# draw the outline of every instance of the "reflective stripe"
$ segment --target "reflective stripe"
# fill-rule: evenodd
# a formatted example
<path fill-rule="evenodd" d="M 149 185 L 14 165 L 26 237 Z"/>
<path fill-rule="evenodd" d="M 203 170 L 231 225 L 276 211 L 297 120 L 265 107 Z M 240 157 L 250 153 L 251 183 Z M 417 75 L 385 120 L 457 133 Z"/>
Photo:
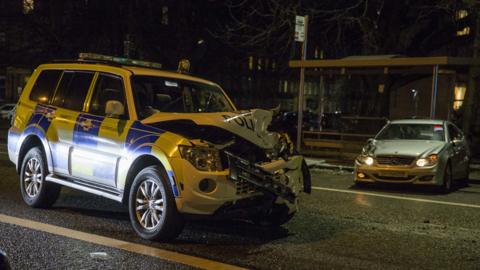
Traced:
<path fill-rule="evenodd" d="M 89 147 L 97 147 L 97 141 L 96 139 L 98 136 L 101 124 L 104 118 L 104 117 L 97 116 L 86 114 L 81 114 L 77 117 L 73 132 L 73 144 Z"/>
<path fill-rule="evenodd" d="M 150 126 L 144 125 L 140 121 L 135 121 L 130 128 L 126 137 L 125 145 L 128 151 L 132 153 L 141 153 L 150 154 L 152 147 L 155 142 L 164 131 Z"/>

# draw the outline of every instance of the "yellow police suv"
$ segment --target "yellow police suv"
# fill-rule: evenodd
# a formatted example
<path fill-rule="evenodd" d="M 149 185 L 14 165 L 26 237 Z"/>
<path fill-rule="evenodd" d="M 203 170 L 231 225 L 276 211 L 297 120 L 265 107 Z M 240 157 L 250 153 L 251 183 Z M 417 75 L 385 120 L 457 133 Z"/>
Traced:
<path fill-rule="evenodd" d="M 280 225 L 291 219 L 297 210 L 299 194 L 310 191 L 310 176 L 302 156 L 295 154 L 292 144 L 287 135 L 268 130 L 274 112 L 261 109 L 238 111 L 224 92 L 217 84 L 179 72 L 170 72 L 158 69 L 159 65 L 154 63 L 86 53 L 81 53 L 79 59 L 40 65 L 35 71 L 22 92 L 8 136 L 8 153 L 20 176 L 21 193 L 25 203 L 32 207 L 50 207 L 58 198 L 61 185 L 98 195 L 127 204 L 132 226 L 139 235 L 146 239 L 168 240 L 176 237 L 182 230 L 186 214 L 218 216 L 248 220 L 260 225 Z"/>

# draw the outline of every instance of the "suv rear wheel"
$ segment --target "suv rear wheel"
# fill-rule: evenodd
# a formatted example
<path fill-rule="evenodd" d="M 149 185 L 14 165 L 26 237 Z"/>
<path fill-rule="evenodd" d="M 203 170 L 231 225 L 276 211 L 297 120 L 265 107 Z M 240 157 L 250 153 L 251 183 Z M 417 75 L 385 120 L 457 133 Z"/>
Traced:
<path fill-rule="evenodd" d="M 152 240 L 160 240 L 164 241 L 174 239 L 180 234 L 183 229 L 184 223 L 183 218 L 177 210 L 175 200 L 172 191 L 169 187 L 166 174 L 164 170 L 158 166 L 150 166 L 139 172 L 135 178 L 130 190 L 129 199 L 129 213 L 132 226 L 138 235 L 145 239 Z"/>
<path fill-rule="evenodd" d="M 57 184 L 46 182 L 45 178 L 48 173 L 47 165 L 45 161 L 44 154 L 39 147 L 32 147 L 27 153 L 22 163 L 20 175 L 20 188 L 23 199 L 27 205 L 37 208 L 45 208 L 49 207 L 55 203 L 59 196 L 61 187 Z"/>

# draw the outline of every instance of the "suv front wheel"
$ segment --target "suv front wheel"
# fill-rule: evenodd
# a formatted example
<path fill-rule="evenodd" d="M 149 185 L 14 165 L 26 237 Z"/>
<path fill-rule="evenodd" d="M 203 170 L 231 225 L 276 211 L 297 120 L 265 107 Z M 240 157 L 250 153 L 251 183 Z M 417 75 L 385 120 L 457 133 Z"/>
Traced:
<path fill-rule="evenodd" d="M 23 199 L 27 205 L 37 208 L 45 208 L 49 207 L 55 203 L 59 196 L 61 187 L 57 184 L 45 182 L 45 178 L 48 173 L 48 170 L 42 150 L 38 147 L 33 147 L 28 151 L 23 160 L 20 173 L 20 188 Z"/>
<path fill-rule="evenodd" d="M 168 184 L 167 176 L 164 170 L 158 166 L 150 166 L 139 172 L 135 178 L 131 187 L 129 197 L 129 213 L 131 222 L 134 229 L 142 238 L 150 240 L 160 240 L 164 241 L 173 239 L 179 235 L 183 229 L 184 223 L 183 218 L 177 210 L 175 201 L 172 190 Z"/>

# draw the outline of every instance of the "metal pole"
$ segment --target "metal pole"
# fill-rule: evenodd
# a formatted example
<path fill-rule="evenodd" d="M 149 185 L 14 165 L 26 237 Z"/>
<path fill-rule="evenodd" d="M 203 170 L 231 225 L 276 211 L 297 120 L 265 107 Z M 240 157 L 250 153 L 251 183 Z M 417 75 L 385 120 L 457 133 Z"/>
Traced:
<path fill-rule="evenodd" d="M 297 148 L 297 151 L 301 152 L 301 146 L 303 119 L 303 107 L 304 95 L 305 73 L 305 67 L 301 67 L 300 74 L 299 94 L 298 99 L 298 114 L 297 112 L 298 117 L 297 126 L 297 140 L 296 144 Z M 306 60 L 307 49 L 308 31 L 308 15 L 306 15 L 305 18 L 305 39 L 302 45 L 301 58 L 302 60 Z"/>
<path fill-rule="evenodd" d="M 437 65 L 436 64 L 433 68 L 432 86 L 431 103 L 430 118 L 433 119 L 435 118 L 436 108 L 436 102 L 438 91 L 438 76 L 439 66 Z"/>

